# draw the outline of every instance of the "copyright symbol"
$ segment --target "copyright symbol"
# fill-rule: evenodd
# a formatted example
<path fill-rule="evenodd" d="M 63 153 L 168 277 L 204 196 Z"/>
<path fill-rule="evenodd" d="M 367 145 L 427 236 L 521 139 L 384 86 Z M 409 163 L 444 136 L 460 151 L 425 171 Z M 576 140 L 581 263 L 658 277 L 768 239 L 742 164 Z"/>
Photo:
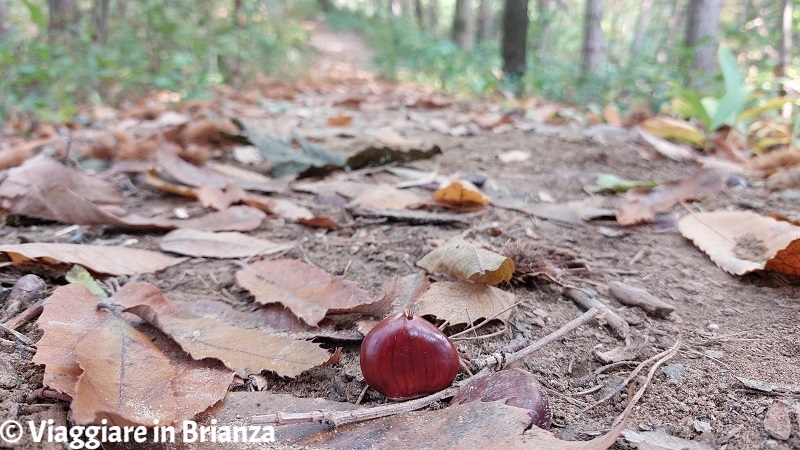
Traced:
<path fill-rule="evenodd" d="M 4 441 L 9 444 L 18 442 L 21 438 L 23 433 L 23 429 L 21 423 L 14 420 L 11 420 L 0 423 L 0 440 Z"/>

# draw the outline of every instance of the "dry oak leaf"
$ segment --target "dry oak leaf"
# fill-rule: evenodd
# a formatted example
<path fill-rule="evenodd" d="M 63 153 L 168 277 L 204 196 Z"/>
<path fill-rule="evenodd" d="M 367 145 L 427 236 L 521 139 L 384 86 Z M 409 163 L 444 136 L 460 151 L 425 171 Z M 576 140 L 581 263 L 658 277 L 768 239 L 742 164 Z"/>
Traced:
<path fill-rule="evenodd" d="M 531 427 L 527 409 L 506 405 L 501 400 L 493 402 L 471 402 L 433 411 L 418 411 L 344 426 L 335 430 L 323 430 L 298 443 L 315 448 L 338 449 L 369 448 L 384 448 L 388 442 L 403 442 L 403 447 L 432 449 L 451 448 L 478 449 L 482 448 L 495 449 L 600 450 L 613 446 L 625 425 L 624 420 L 606 433 L 589 441 L 564 441 L 557 438 L 551 433 L 536 427 Z"/>
<path fill-rule="evenodd" d="M 14 263 L 20 263 L 35 259 L 39 259 L 46 263 L 56 263 L 60 262 L 80 265 L 99 273 L 111 274 L 116 276 L 155 272 L 182 262 L 186 258 L 176 258 L 158 252 L 124 247 L 59 243 L 25 243 L 27 244 L 0 245 L 0 253 L 6 253 Z"/>
<path fill-rule="evenodd" d="M 135 328 L 118 314 L 105 312 L 108 318 L 79 342 L 75 348 L 75 359 L 83 370 L 76 387 L 76 394 L 71 404 L 72 416 L 77 424 L 95 423 L 105 419 L 114 424 L 152 425 L 155 420 L 163 424 L 172 424 L 176 418 L 177 404 L 171 384 L 177 374 L 169 360 L 145 334 Z"/>
<path fill-rule="evenodd" d="M 44 302 L 43 311 L 37 321 L 38 326 L 45 332 L 37 344 L 37 350 L 32 360 L 34 364 L 45 365 L 43 385 L 75 398 L 75 388 L 82 370 L 76 361 L 74 349 L 83 338 L 97 328 L 106 319 L 107 314 L 95 308 L 100 299 L 81 284 L 71 284 L 57 288 Z"/>
<path fill-rule="evenodd" d="M 449 183 L 438 188 L 433 194 L 433 199 L 437 201 L 455 206 L 469 207 L 470 206 L 486 206 L 492 201 L 480 191 L 475 185 L 468 181 L 464 180 L 451 180 Z"/>
<path fill-rule="evenodd" d="M 257 255 L 269 255 L 278 253 L 294 248 L 294 243 L 277 243 L 236 232 L 222 232 L 218 233 L 187 229 L 178 229 L 167 234 L 163 237 L 159 246 L 161 250 L 196 257 L 227 258 L 247 258 Z"/>
<path fill-rule="evenodd" d="M 361 305 L 373 303 L 373 299 L 354 282 L 337 280 L 327 272 L 298 260 L 286 259 L 259 261 L 235 273 L 238 284 L 252 293 L 257 302 L 263 304 L 280 303 L 289 308 L 292 312 L 311 326 L 317 325 L 328 312 L 345 312 Z"/>
<path fill-rule="evenodd" d="M 415 313 L 419 315 L 431 315 L 452 325 L 465 323 L 470 324 L 481 318 L 488 319 L 496 319 L 506 322 L 511 313 L 511 309 L 517 301 L 514 294 L 486 284 L 466 282 L 438 282 L 432 284 L 428 290 L 419 298 L 414 309 Z"/>
<path fill-rule="evenodd" d="M 351 201 L 350 206 L 364 206 L 379 209 L 404 209 L 410 206 L 421 202 L 422 198 L 410 191 L 399 189 L 393 186 L 378 184 L 366 190 Z"/>
<path fill-rule="evenodd" d="M 466 280 L 494 285 L 511 280 L 515 266 L 512 259 L 484 249 L 477 247 L 459 237 L 449 240 L 444 244 L 423 257 L 416 265 L 432 273 L 446 274 L 460 280 Z"/>
<path fill-rule="evenodd" d="M 736 275 L 742 275 L 761 270 L 767 270 L 796 275 L 800 275 L 800 227 L 787 222 L 778 220 L 749 211 L 713 211 L 715 212 L 695 213 L 684 217 L 678 222 L 678 227 L 683 236 L 690 240 L 710 257 L 713 262 L 727 272 Z"/>
<path fill-rule="evenodd" d="M 294 339 L 260 330 L 237 327 L 211 317 L 184 317 L 175 303 L 170 300 L 156 287 L 148 283 L 136 282 L 124 285 L 113 299 L 115 304 L 120 304 L 126 307 L 125 311 L 135 314 L 173 338 L 181 347 L 195 359 L 213 358 L 218 360 L 241 377 L 259 373 L 263 370 L 270 370 L 281 376 L 294 377 L 306 370 L 324 363 L 330 356 L 328 352 L 317 345 L 307 341 Z"/>
<path fill-rule="evenodd" d="M 329 117 L 327 120 L 327 125 L 334 127 L 346 127 L 352 125 L 353 117 L 349 115 L 336 115 L 338 116 Z"/>
<path fill-rule="evenodd" d="M 617 221 L 622 225 L 633 225 L 651 221 L 655 219 L 657 213 L 667 211 L 679 202 L 692 199 L 697 200 L 709 199 L 715 197 L 725 186 L 725 178 L 719 171 L 712 169 L 702 169 L 691 177 L 675 182 L 665 183 L 651 190 L 637 188 L 629 190 L 626 194 L 626 200 L 617 213 Z"/>

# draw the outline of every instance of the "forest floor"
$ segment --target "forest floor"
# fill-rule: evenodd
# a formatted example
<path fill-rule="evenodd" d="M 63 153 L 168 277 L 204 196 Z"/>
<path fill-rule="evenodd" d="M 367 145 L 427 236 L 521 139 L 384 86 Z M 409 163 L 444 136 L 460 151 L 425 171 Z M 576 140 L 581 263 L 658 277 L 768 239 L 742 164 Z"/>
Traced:
<path fill-rule="evenodd" d="M 292 192 L 288 199 L 343 224 L 336 230 L 314 228 L 280 218 L 267 219 L 249 235 L 299 245 L 283 257 L 297 257 L 353 282 L 379 298 L 390 279 L 417 273 L 416 262 L 442 241 L 458 235 L 499 250 L 509 241 L 526 242 L 547 254 L 571 255 L 574 268 L 553 268 L 553 278 L 591 293 L 627 321 L 638 344 L 629 361 L 603 362 L 598 355 L 626 343 L 602 324 L 587 324 L 539 350 L 520 365 L 538 377 L 551 394 L 554 434 L 564 440 L 587 440 L 606 432 L 627 403 L 627 389 L 583 413 L 583 408 L 619 388 L 636 364 L 672 346 L 680 338 L 679 353 L 657 370 L 613 448 L 648 448 L 800 448 L 800 392 L 790 390 L 800 386 L 800 298 L 797 279 L 772 273 L 732 276 L 723 271 L 678 231 L 675 219 L 688 213 L 679 205 L 649 225 L 620 226 L 612 215 L 625 199 L 617 194 L 590 194 L 583 188 L 596 174 L 611 173 L 627 179 L 663 182 L 682 179 L 698 170 L 697 163 L 661 159 L 634 130 L 601 125 L 555 125 L 536 120 L 558 108 L 546 105 L 506 112 L 499 101 L 468 101 L 437 96 L 420 88 L 380 81 L 369 68 L 370 54 L 360 36 L 317 28 L 313 42 L 319 56 L 306 80 L 262 90 L 259 99 L 233 92 L 216 111 L 239 118 L 252 130 L 305 137 L 343 156 L 352 155 L 381 130 L 390 129 L 407 139 L 441 147 L 442 154 L 402 165 L 422 172 L 476 179 L 495 205 L 460 214 L 466 223 L 425 224 L 360 217 L 327 195 Z M 493 323 L 477 331 L 492 337 L 455 341 L 460 354 L 474 360 L 496 352 L 515 337 L 534 341 L 584 313 L 557 285 L 541 277 L 533 286 L 504 287 L 520 301 L 505 325 Z M 355 403 L 365 385 L 358 369 L 358 342 L 322 340 L 330 347 L 344 347 L 340 364 L 308 370 L 292 380 L 270 374 L 243 382 L 235 390 L 251 394 L 262 407 L 234 412 L 239 418 L 270 411 L 268 393 Z M 221 299 L 208 284 L 229 293 L 223 300 L 242 312 L 252 310 L 253 297 L 237 285 L 234 274 L 240 267 L 226 259 L 194 258 L 156 273 L 140 275 L 175 300 Z M 34 419 L 65 416 L 69 403 L 29 395 L 42 386 L 42 367 L 33 364 L 26 348 L 7 340 L 0 346 L 1 418 Z M 64 242 L 82 232 L 81 243 L 128 244 L 143 249 L 156 249 L 162 234 L 121 232 L 89 225 L 63 232 L 66 224 L 21 221 L 0 230 L 0 243 Z M 734 209 L 798 215 L 796 193 L 767 190 L 759 180 L 746 180 L 695 206 L 705 210 Z M 196 201 L 165 193 L 134 180 L 125 206 L 135 212 L 155 213 L 198 208 Z M 617 281 L 636 286 L 675 307 L 667 318 L 652 317 L 633 307 L 626 307 L 609 295 L 609 283 Z M 404 178 L 374 167 L 332 175 L 328 178 L 394 186 Z M 281 446 L 297 446 L 313 432 L 276 430 Z M 769 392 L 748 387 L 739 379 L 787 385 Z M 40 269 L 50 291 L 64 282 L 59 274 Z M 19 266 L 2 266 L 5 285 L 24 273 Z M 35 341 L 42 335 L 32 320 L 18 330 Z M 386 402 L 381 395 L 369 390 L 361 403 L 368 406 Z M 524 205 L 549 205 L 549 213 L 531 214 Z M 423 197 L 431 197 L 425 185 L 407 189 Z M 601 211 L 576 220 L 567 211 L 583 212 Z M 773 431 L 791 421 L 789 437 Z M 45 448 L 25 441 L 16 448 Z M 212 157 L 233 162 L 230 152 Z M 392 448 L 376 438 L 373 445 Z"/>

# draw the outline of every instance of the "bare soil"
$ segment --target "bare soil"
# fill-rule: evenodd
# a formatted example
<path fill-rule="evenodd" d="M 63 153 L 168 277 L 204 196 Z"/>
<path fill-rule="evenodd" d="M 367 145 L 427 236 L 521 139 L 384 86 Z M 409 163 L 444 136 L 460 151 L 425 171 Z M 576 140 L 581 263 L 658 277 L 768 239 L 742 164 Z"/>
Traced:
<path fill-rule="evenodd" d="M 768 382 L 800 384 L 800 303 L 797 279 L 768 273 L 742 277 L 728 276 L 677 231 L 674 220 L 687 212 L 677 207 L 654 225 L 619 227 L 612 218 L 600 218 L 577 226 L 541 219 L 513 210 L 493 207 L 469 216 L 469 227 L 354 222 L 342 208 L 316 203 L 314 195 L 292 194 L 299 202 L 352 226 L 326 232 L 277 219 L 266 221 L 253 235 L 281 241 L 298 241 L 301 248 L 291 256 L 306 258 L 330 273 L 342 275 L 378 295 L 392 277 L 416 273 L 415 262 L 434 247 L 432 242 L 464 232 L 477 241 L 500 248 L 509 240 L 533 240 L 536 246 L 571 250 L 588 270 L 561 272 L 560 281 L 594 291 L 598 299 L 616 309 L 646 341 L 639 362 L 669 347 L 680 336 L 684 343 L 679 353 L 656 376 L 634 412 L 628 428 L 638 431 L 662 430 L 671 435 L 729 449 L 800 448 L 800 418 L 793 414 L 793 430 L 789 440 L 779 441 L 768 435 L 763 423 L 768 406 L 782 396 L 747 390 L 736 377 Z M 323 138 L 322 145 L 346 155 L 359 150 L 354 139 L 329 132 L 324 120 L 342 113 L 354 115 L 352 129 L 361 132 L 389 126 L 408 137 L 440 145 L 444 154 L 408 165 L 421 170 L 484 175 L 493 192 L 538 202 L 542 199 L 558 204 L 590 198 L 582 187 L 588 175 L 606 172 L 632 179 L 666 181 L 684 178 L 696 170 L 695 164 L 643 157 L 646 146 L 630 130 L 541 125 L 528 130 L 481 131 L 473 135 L 453 136 L 436 130 L 432 124 L 497 109 L 496 102 L 459 102 L 440 110 L 406 108 L 408 98 L 422 91 L 378 81 L 366 68 L 369 58 L 358 36 L 319 29 L 314 39 L 321 56 L 307 86 L 292 100 L 275 100 L 272 105 L 286 105 L 282 111 L 254 113 L 245 120 L 260 129 Z M 550 389 L 554 412 L 555 433 L 568 440 L 585 440 L 604 432 L 626 404 L 625 392 L 586 412 L 579 412 L 624 379 L 634 366 L 625 364 L 605 368 L 594 354 L 623 344 L 605 327 L 589 324 L 528 358 L 523 364 Z M 470 359 L 489 354 L 520 334 L 533 342 L 583 312 L 554 284 L 543 281 L 534 287 L 508 288 L 522 300 L 506 333 L 489 339 L 456 341 L 459 352 Z M 31 352 L 10 340 L 0 344 L 0 417 L 29 420 L 66 412 L 68 405 L 64 401 L 26 397 L 41 386 L 42 370 L 30 363 Z M 219 298 L 222 288 L 230 292 L 234 307 L 246 311 L 253 299 L 236 285 L 233 275 L 238 266 L 226 260 L 195 259 L 142 279 L 158 285 L 173 299 Z M 267 390 L 355 403 L 364 385 L 358 366 L 358 344 L 349 343 L 339 366 L 315 368 L 290 381 L 267 374 Z M 767 192 L 758 180 L 749 180 L 746 187 L 730 187 L 714 200 L 697 205 L 704 209 L 746 209 L 765 214 L 799 215 L 796 192 Z M 615 280 L 639 287 L 676 307 L 669 319 L 651 318 L 636 308 L 626 308 L 608 295 L 607 283 Z M 63 224 L 19 224 L 1 227 L 0 242 L 66 241 L 72 235 L 56 236 Z M 136 248 L 156 248 L 158 234 L 121 234 L 113 230 L 81 227 L 85 242 L 137 240 Z M 142 186 L 149 201 L 159 202 L 165 210 L 190 203 Z M 399 178 L 380 171 L 359 171 L 347 176 L 378 182 L 396 182 Z M 526 150 L 533 155 L 526 161 L 503 164 L 497 156 L 511 150 Z M 359 110 L 333 104 L 350 96 L 368 99 Z M 597 201 L 612 210 L 623 201 L 618 195 L 598 196 Z M 4 285 L 22 274 L 17 268 L 1 267 Z M 32 322 L 19 330 L 34 341 L 41 335 Z M 51 290 L 65 281 L 49 272 L 43 273 Z M 370 390 L 363 401 L 370 405 L 385 400 Z M 636 448 L 621 438 L 615 448 Z M 483 333 L 501 330 L 500 326 L 490 325 Z M 411 188 L 423 195 L 431 195 L 421 188 Z M 17 448 L 38 448 L 29 442 Z"/>

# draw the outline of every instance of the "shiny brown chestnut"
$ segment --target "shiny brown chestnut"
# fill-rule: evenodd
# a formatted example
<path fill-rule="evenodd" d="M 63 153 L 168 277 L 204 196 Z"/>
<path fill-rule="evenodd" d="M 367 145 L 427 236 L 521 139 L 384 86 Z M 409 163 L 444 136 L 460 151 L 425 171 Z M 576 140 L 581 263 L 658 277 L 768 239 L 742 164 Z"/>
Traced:
<path fill-rule="evenodd" d="M 360 366 L 367 384 L 386 397 L 393 399 L 413 398 L 434 393 L 447 388 L 454 380 L 459 370 L 459 359 L 457 351 L 452 342 L 440 330 L 424 319 L 413 315 L 408 310 L 387 317 L 368 332 L 362 343 L 360 353 Z"/>

